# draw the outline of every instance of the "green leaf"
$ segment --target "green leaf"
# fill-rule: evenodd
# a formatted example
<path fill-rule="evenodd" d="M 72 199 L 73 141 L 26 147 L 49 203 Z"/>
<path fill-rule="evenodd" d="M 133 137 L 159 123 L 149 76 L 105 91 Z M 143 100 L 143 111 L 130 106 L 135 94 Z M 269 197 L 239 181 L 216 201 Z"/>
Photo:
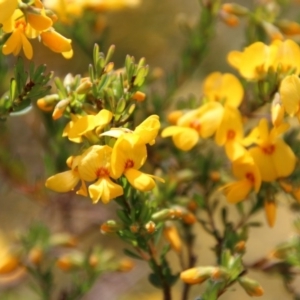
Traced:
<path fill-rule="evenodd" d="M 126 255 L 133 258 L 143 260 L 143 258 L 139 255 L 128 249 L 124 249 L 123 251 L 125 255 Z"/>

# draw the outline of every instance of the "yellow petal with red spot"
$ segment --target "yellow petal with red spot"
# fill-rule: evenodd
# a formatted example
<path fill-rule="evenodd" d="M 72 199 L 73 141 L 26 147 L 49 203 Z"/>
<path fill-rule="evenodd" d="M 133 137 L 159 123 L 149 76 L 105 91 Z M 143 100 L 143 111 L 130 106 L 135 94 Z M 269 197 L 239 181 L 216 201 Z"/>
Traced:
<path fill-rule="evenodd" d="M 228 202 L 234 204 L 246 199 L 252 188 L 252 184 L 246 179 L 244 179 L 239 181 L 227 184 L 221 188 L 223 191 L 226 197 Z"/>
<path fill-rule="evenodd" d="M 249 152 L 253 158 L 260 172 L 262 180 L 267 182 L 271 182 L 277 179 L 278 177 L 277 171 L 275 166 L 273 162 L 272 156 L 266 153 L 265 152 L 264 150 L 259 147 L 254 147 L 249 150 Z M 281 159 L 282 161 L 282 156 Z"/>

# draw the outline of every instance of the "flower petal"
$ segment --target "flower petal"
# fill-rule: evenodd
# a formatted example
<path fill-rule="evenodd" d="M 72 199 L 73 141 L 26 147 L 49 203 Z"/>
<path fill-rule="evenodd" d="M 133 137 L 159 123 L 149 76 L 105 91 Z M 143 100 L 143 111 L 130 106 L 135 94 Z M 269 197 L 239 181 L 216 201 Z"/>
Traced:
<path fill-rule="evenodd" d="M 62 172 L 48 178 L 45 183 L 46 187 L 54 191 L 59 192 L 67 192 L 73 190 L 78 183 L 80 179 L 77 172 L 73 171 L 74 170 L 70 170 L 68 171 Z"/>
<path fill-rule="evenodd" d="M 152 190 L 155 186 L 156 185 L 155 182 L 152 177 L 147 174 L 143 173 L 138 170 L 130 168 L 131 169 L 127 169 L 124 174 L 128 180 L 131 185 L 136 189 L 140 191 L 148 191 Z"/>

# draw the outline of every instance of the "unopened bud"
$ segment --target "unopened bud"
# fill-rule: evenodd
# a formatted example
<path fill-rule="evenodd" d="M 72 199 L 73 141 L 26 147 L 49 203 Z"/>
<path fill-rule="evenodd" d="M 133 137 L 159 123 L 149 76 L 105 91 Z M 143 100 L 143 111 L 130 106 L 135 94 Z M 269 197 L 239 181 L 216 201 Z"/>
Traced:
<path fill-rule="evenodd" d="M 51 245 L 69 247 L 75 247 L 78 243 L 78 239 L 75 237 L 67 233 L 59 233 L 51 236 L 50 241 L 50 243 Z M 72 156 L 67 159 L 75 158 Z"/>
<path fill-rule="evenodd" d="M 143 102 L 145 100 L 146 96 L 146 94 L 142 92 L 138 91 L 134 93 L 132 97 L 132 99 L 137 101 L 138 102 Z"/>
<path fill-rule="evenodd" d="M 116 221 L 112 220 L 110 220 L 106 222 L 101 225 L 100 230 L 102 234 L 113 233 L 115 233 L 122 228 L 120 226 Z"/>
<path fill-rule="evenodd" d="M 291 36 L 294 35 L 299 35 L 300 33 L 300 25 L 299 23 L 287 20 L 281 20 L 276 23 L 276 24 L 283 34 Z"/>
<path fill-rule="evenodd" d="M 220 177 L 220 172 L 216 171 L 211 171 L 209 174 L 209 178 L 214 182 L 218 182 L 220 180 L 221 176 Z"/>
<path fill-rule="evenodd" d="M 145 228 L 147 231 L 147 232 L 151 234 L 154 233 L 156 229 L 156 225 L 153 221 L 149 221 L 149 222 L 145 224 Z"/>
<path fill-rule="evenodd" d="M 137 233 L 138 232 L 140 228 L 138 224 L 134 223 L 136 224 L 132 224 L 130 227 L 130 231 L 133 233 Z"/>
<path fill-rule="evenodd" d="M 127 272 L 133 269 L 134 265 L 133 261 L 129 259 L 126 258 L 121 260 L 118 267 L 118 271 L 125 272 Z"/>
<path fill-rule="evenodd" d="M 70 103 L 70 99 L 64 99 L 60 101 L 56 104 L 56 105 L 53 112 L 52 117 L 55 120 L 59 119 L 63 114 L 66 108 L 69 104 Z"/>
<path fill-rule="evenodd" d="M 56 94 L 52 94 L 54 95 L 49 95 L 44 97 L 37 100 L 37 105 L 41 110 L 46 111 L 52 111 L 54 108 L 56 104 L 59 99 L 59 96 Z"/>
<path fill-rule="evenodd" d="M 240 280 L 238 280 L 240 284 L 244 289 L 248 295 L 258 297 L 263 295 L 264 293 L 264 291 L 260 284 L 256 281 L 249 278 L 245 276 L 242 277 L 238 279 Z"/>
<path fill-rule="evenodd" d="M 275 223 L 276 217 L 277 208 L 276 203 L 273 199 L 267 200 L 267 198 L 264 202 L 264 207 L 267 220 L 268 223 L 270 227 L 273 227 Z"/>
<path fill-rule="evenodd" d="M 215 270 L 212 271 L 211 277 L 212 279 L 217 281 L 218 280 L 228 280 L 226 279 L 230 278 L 230 273 L 224 268 L 220 267 L 216 267 Z"/>
<path fill-rule="evenodd" d="M 245 241 L 242 240 L 235 244 L 234 249 L 236 253 L 244 253 L 246 248 L 246 244 Z"/>
<path fill-rule="evenodd" d="M 58 259 L 56 263 L 57 267 L 63 271 L 67 271 L 71 270 L 73 266 L 72 262 L 70 258 L 66 256 L 67 257 L 62 257 Z"/>
<path fill-rule="evenodd" d="M 175 110 L 168 114 L 167 118 L 169 123 L 173 125 L 176 125 L 179 118 L 183 115 L 183 111 L 181 110 Z"/>
<path fill-rule="evenodd" d="M 278 40 L 283 40 L 284 38 L 278 27 L 268 22 L 264 21 L 262 21 L 262 25 L 265 31 L 269 37 L 273 40 L 280 39 Z"/>
<path fill-rule="evenodd" d="M 197 210 L 198 206 L 197 202 L 194 200 L 192 200 L 188 202 L 187 208 L 191 211 L 193 211 L 193 212 Z"/>
<path fill-rule="evenodd" d="M 114 66 L 114 63 L 112 62 L 110 62 L 105 66 L 104 73 L 108 73 L 113 70 Z"/>
<path fill-rule="evenodd" d="M 280 97 L 279 93 L 276 93 L 274 98 L 272 102 L 271 110 L 271 114 L 272 124 L 276 127 L 282 124 L 284 116 L 285 110 L 284 111 L 284 106 L 281 104 Z"/>
<path fill-rule="evenodd" d="M 182 216 L 182 219 L 184 223 L 189 225 L 193 224 L 197 222 L 197 220 L 194 214 L 190 212 L 187 213 Z"/>
<path fill-rule="evenodd" d="M 185 283 L 192 284 L 198 284 L 203 282 L 209 278 L 216 272 L 216 268 L 214 267 L 195 267 L 181 272 L 180 277 Z"/>
<path fill-rule="evenodd" d="M 224 11 L 220 11 L 220 17 L 223 22 L 227 25 L 231 27 L 235 27 L 238 26 L 239 22 L 239 20 L 237 16 L 232 14 L 230 14 Z"/>
<path fill-rule="evenodd" d="M 79 94 L 85 94 L 91 89 L 92 85 L 93 85 L 91 81 L 87 80 L 86 80 L 81 83 L 80 84 L 76 89 L 76 93 Z"/>
<path fill-rule="evenodd" d="M 182 249 L 182 246 L 181 239 L 178 232 L 177 228 L 175 226 L 171 225 L 172 226 L 166 226 L 163 231 L 164 236 L 166 239 L 170 244 L 173 250 L 174 250 L 178 253 L 180 253 Z"/>
<path fill-rule="evenodd" d="M 226 13 L 231 14 L 238 16 L 244 16 L 248 14 L 249 14 L 249 10 L 245 7 L 237 4 L 235 3 L 227 3 L 223 4 L 221 9 L 226 12 Z"/>
<path fill-rule="evenodd" d="M 93 268 L 94 268 L 98 265 L 99 261 L 98 257 L 94 254 L 91 254 L 89 257 L 89 261 L 88 259 L 89 265 Z"/>
<path fill-rule="evenodd" d="M 152 220 L 155 222 L 163 221 L 169 219 L 172 211 L 171 209 L 164 209 L 160 211 L 153 214 L 152 216 Z"/>
<path fill-rule="evenodd" d="M 31 249 L 28 255 L 28 259 L 31 264 L 35 265 L 39 265 L 41 262 L 43 258 L 43 253 L 42 249 L 38 248 L 40 247 L 36 247 Z"/>

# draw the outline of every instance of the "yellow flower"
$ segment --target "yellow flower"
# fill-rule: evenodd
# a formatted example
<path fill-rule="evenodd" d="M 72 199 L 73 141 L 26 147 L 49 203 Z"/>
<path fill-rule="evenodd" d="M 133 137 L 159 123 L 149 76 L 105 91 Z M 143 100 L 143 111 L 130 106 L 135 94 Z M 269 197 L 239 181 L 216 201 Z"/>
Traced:
<path fill-rule="evenodd" d="M 263 181 L 271 182 L 281 177 L 285 177 L 290 175 L 293 171 L 295 167 L 296 162 L 296 158 L 294 153 L 290 147 L 278 136 L 285 132 L 289 127 L 288 123 L 284 123 L 277 127 L 272 128 L 270 133 L 268 127 L 268 122 L 266 119 L 262 119 L 256 129 L 253 129 L 257 132 L 257 136 L 252 139 L 253 143 L 259 146 L 250 148 L 249 152 L 253 158 L 260 171 L 261 175 Z"/>
<path fill-rule="evenodd" d="M 130 129 L 126 128 L 110 128 L 112 129 L 101 134 L 101 136 L 109 136 L 113 137 L 118 138 L 124 134 L 131 133 L 136 134 L 140 137 L 140 141 L 145 144 L 149 144 L 152 145 L 155 143 L 155 139 L 157 135 L 160 128 L 159 116 L 155 115 L 151 115 L 146 119 L 132 131 Z"/>
<path fill-rule="evenodd" d="M 0 0 L 0 12 L 1 10 L 0 19 L 0 24 L 2 24 L 8 19 L 12 16 L 15 10 L 18 6 L 18 0 Z"/>
<path fill-rule="evenodd" d="M 74 189 L 78 184 L 80 180 L 82 184 L 80 188 L 76 193 L 85 196 L 87 196 L 87 190 L 84 181 L 82 181 L 78 172 L 78 165 L 80 161 L 81 157 L 82 156 L 74 156 L 76 157 L 70 156 L 67 161 L 67 164 L 71 170 L 59 173 L 48 178 L 45 183 L 46 187 L 54 191 L 62 193 L 70 191 Z"/>
<path fill-rule="evenodd" d="M 68 136 L 69 139 L 74 142 L 80 142 L 82 141 L 81 137 L 87 134 L 96 128 L 97 131 L 102 131 L 105 126 L 109 124 L 113 116 L 111 112 L 105 109 L 101 109 L 96 115 L 76 116 L 72 116 L 72 120 L 68 123 L 64 130 L 63 136 Z"/>
<path fill-rule="evenodd" d="M 162 131 L 161 135 L 163 138 L 171 136 L 176 147 L 184 151 L 187 151 L 193 148 L 197 143 L 199 139 L 199 136 L 203 138 L 207 138 L 213 135 L 219 126 L 222 119 L 223 107 L 220 103 L 216 102 L 210 102 L 203 105 L 198 109 L 190 111 L 181 116 L 178 120 L 176 125 L 167 127 Z"/>
<path fill-rule="evenodd" d="M 235 107 L 225 106 L 223 117 L 220 125 L 216 132 L 215 139 L 216 143 L 220 146 L 225 146 L 225 150 L 227 155 L 230 160 L 235 160 L 241 156 L 245 154 L 246 150 L 242 144 L 243 135 L 243 130 L 242 117 L 238 109 L 234 108 Z"/>
<path fill-rule="evenodd" d="M 66 38 L 57 32 L 52 28 L 48 29 L 50 30 L 45 31 L 40 34 L 43 44 L 52 50 L 53 52 L 60 53 L 66 58 L 68 59 L 72 57 L 73 56 L 73 52 L 71 43 L 72 41 L 71 40 Z"/>
<path fill-rule="evenodd" d="M 300 80 L 298 76 L 296 75 L 291 75 L 284 78 L 281 83 L 279 91 L 281 100 L 283 106 L 285 111 L 291 116 L 296 116 L 300 123 Z"/>
<path fill-rule="evenodd" d="M 261 176 L 258 168 L 255 163 L 253 159 L 250 155 L 246 153 L 245 155 L 232 162 L 232 169 L 234 176 L 239 180 L 232 183 L 227 184 L 221 188 L 227 198 L 228 202 L 233 203 L 237 203 L 241 201 L 246 199 L 253 188 L 257 194 L 259 190 L 261 185 Z"/>
<path fill-rule="evenodd" d="M 152 190 L 155 186 L 155 182 L 153 178 L 161 180 L 160 178 L 147 174 L 143 173 L 139 170 L 144 164 L 146 160 L 147 156 L 147 150 L 145 145 L 137 134 L 129 133 L 121 136 L 116 142 L 113 148 L 111 159 L 111 163 L 112 173 L 115 178 L 119 178 L 123 174 L 134 188 L 140 191 L 147 191 Z"/>
<path fill-rule="evenodd" d="M 89 182 L 96 181 L 88 187 L 90 197 L 95 204 L 100 200 L 106 204 L 111 200 L 123 194 L 123 188 L 119 185 L 113 182 L 109 177 L 113 177 L 111 170 L 111 158 L 112 148 L 106 145 L 104 146 L 95 145 L 88 148 L 82 155 L 78 167 L 78 171 L 82 179 Z"/>
<path fill-rule="evenodd" d="M 217 270 L 217 268 L 215 267 L 194 267 L 181 272 L 180 276 L 181 280 L 188 284 L 199 284 L 203 282 L 212 276 Z"/>
<path fill-rule="evenodd" d="M 279 67 L 280 73 L 284 74 L 293 71 L 297 74 L 299 74 L 300 72 L 300 49 L 298 44 L 292 40 L 288 39 L 284 41 L 278 40 L 273 41 L 269 48 L 273 49 L 270 51 L 275 54 L 274 60 L 272 64 L 273 69 L 275 70 Z"/>
<path fill-rule="evenodd" d="M 275 54 L 270 47 L 261 42 L 256 42 L 245 48 L 243 52 L 235 51 L 230 52 L 227 58 L 230 64 L 240 72 L 241 76 L 249 80 L 257 80 L 261 79 L 265 77 L 268 71 L 269 67 L 273 65 Z"/>
<path fill-rule="evenodd" d="M 211 101 L 217 101 L 223 104 L 229 105 L 234 107 L 238 107 L 243 99 L 244 93 L 243 87 L 237 77 L 229 73 L 225 73 L 223 74 L 219 72 L 213 72 L 205 79 L 203 88 L 203 92 L 206 97 Z"/>
<path fill-rule="evenodd" d="M 3 46 L 2 51 L 3 55 L 8 55 L 12 53 L 14 56 L 18 55 L 22 48 L 27 59 L 31 59 L 33 55 L 33 51 L 32 46 L 28 40 L 26 36 L 25 31 L 30 25 L 26 23 L 25 17 L 20 9 L 16 9 L 10 19 L 6 21 L 3 25 L 3 31 L 8 33 L 12 32 L 10 36 L 7 40 Z"/>

